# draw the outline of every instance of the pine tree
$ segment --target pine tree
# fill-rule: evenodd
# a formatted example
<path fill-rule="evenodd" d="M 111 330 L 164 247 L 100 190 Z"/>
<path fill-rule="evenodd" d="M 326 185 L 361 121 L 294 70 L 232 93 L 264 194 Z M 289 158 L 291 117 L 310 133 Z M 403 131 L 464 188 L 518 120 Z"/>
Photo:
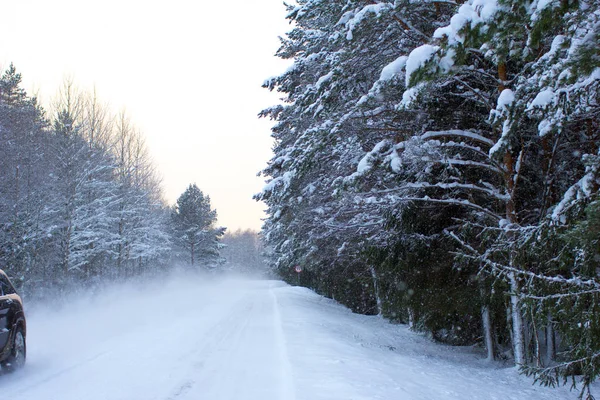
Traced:
<path fill-rule="evenodd" d="M 549 332 L 571 318 L 584 318 L 590 310 L 569 306 L 566 300 L 553 312 L 544 307 L 554 299 L 570 297 L 574 301 L 590 289 L 589 280 L 583 285 L 578 268 L 556 265 L 557 255 L 561 248 L 556 230 L 577 216 L 598 190 L 597 156 L 598 152 L 598 137 L 594 127 L 597 123 L 598 109 L 599 60 L 597 54 L 599 5 L 585 2 L 528 2 L 516 0 L 497 2 L 469 1 L 459 7 L 450 25 L 436 30 L 431 42 L 414 50 L 407 59 L 407 82 L 412 88 L 404 97 L 425 96 L 444 80 L 455 80 L 465 73 L 472 78 L 482 75 L 487 86 L 471 91 L 474 96 L 493 101 L 488 120 L 489 124 L 486 135 L 493 145 L 489 148 L 487 164 L 497 166 L 499 180 L 494 184 L 503 199 L 504 216 L 496 228 L 492 220 L 481 224 L 476 245 L 468 239 L 454 236 L 464 249 L 467 258 L 480 263 L 483 271 L 505 279 L 510 288 L 512 337 L 515 362 L 527 371 L 540 371 L 547 383 L 555 384 L 558 379 L 549 379 L 549 371 L 558 372 L 560 368 L 538 369 L 542 363 L 541 343 L 535 332 L 545 325 Z M 586 391 L 595 374 L 591 355 L 584 369 L 583 387 Z M 529 306 L 543 309 L 541 320 L 524 317 Z M 572 349 L 579 358 L 585 351 L 577 341 Z M 500 216 L 499 210 L 484 205 L 485 211 Z M 567 367 L 560 374 L 569 374 Z M 554 346 L 549 338 L 547 346 Z M 579 304 L 588 303 L 581 298 Z"/>
<path fill-rule="evenodd" d="M 372 196 L 346 190 L 349 176 L 355 171 L 357 162 L 365 155 L 365 151 L 385 138 L 394 139 L 399 121 L 392 102 L 379 100 L 385 95 L 398 90 L 386 83 L 398 81 L 397 68 L 383 68 L 398 61 L 397 48 L 412 48 L 424 40 L 422 30 L 426 21 L 447 15 L 448 7 L 444 6 L 437 13 L 435 8 L 407 2 L 366 3 L 361 1 L 331 2 L 306 1 L 290 8 L 288 17 L 296 26 L 282 42 L 278 55 L 283 58 L 294 58 L 294 66 L 281 76 L 268 81 L 265 86 L 286 93 L 285 104 L 264 111 L 262 116 L 269 116 L 277 121 L 272 133 L 276 141 L 275 156 L 262 174 L 271 178 L 258 198 L 267 202 L 269 216 L 264 227 L 266 240 L 273 248 L 278 269 L 287 273 L 297 264 L 303 265 L 307 276 L 313 276 L 311 286 L 325 289 L 332 297 L 331 288 L 340 288 L 334 296 L 354 302 L 354 297 L 371 298 L 364 310 L 374 309 L 376 302 L 376 271 L 363 254 L 368 246 L 385 246 L 387 235 L 383 228 L 385 221 L 381 203 L 369 202 Z M 350 280 L 354 290 L 347 290 L 348 279 L 342 275 L 349 270 L 347 263 L 352 263 L 355 279 Z"/>
<path fill-rule="evenodd" d="M 471 341 L 482 324 L 490 359 L 497 353 L 496 346 L 510 343 L 516 364 L 553 384 L 549 374 L 569 375 L 569 368 L 539 369 L 543 363 L 554 363 L 554 338 L 557 334 L 566 348 L 585 359 L 584 390 L 594 378 L 594 345 L 588 348 L 563 329 L 572 321 L 595 315 L 586 296 L 594 292 L 597 278 L 584 275 L 571 255 L 575 244 L 562 236 L 569 225 L 582 219 L 586 205 L 596 197 L 600 185 L 598 163 L 599 12 L 597 3 L 582 1 L 469 0 L 460 4 L 419 1 L 373 2 L 326 2 L 306 0 L 289 9 L 289 19 L 296 22 L 277 55 L 294 59 L 294 67 L 265 84 L 285 94 L 284 103 L 262 112 L 277 122 L 273 130 L 275 155 L 263 173 L 270 180 L 258 198 L 267 202 L 269 215 L 264 228 L 266 240 L 274 250 L 275 264 L 282 275 L 292 279 L 291 268 L 299 262 L 305 267 L 304 283 L 353 307 L 372 292 L 380 310 L 436 334 L 460 320 L 468 333 L 461 337 Z M 558 297 L 572 300 L 581 307 L 573 307 L 566 299 L 558 309 L 547 306 Z M 441 300 L 444 293 L 453 293 L 454 310 Z M 454 322 L 447 319 L 446 310 L 456 316 Z M 506 314 L 504 294 L 511 300 Z M 539 339 L 541 330 L 546 330 L 546 340 Z M 592 341 L 584 325 L 585 340 Z"/>
<path fill-rule="evenodd" d="M 54 168 L 52 177 L 55 189 L 53 203 L 54 214 L 50 217 L 55 221 L 53 236 L 60 250 L 56 264 L 54 279 L 62 284 L 67 284 L 72 280 L 88 281 L 105 273 L 104 269 L 112 256 L 112 249 L 118 238 L 114 229 L 117 218 L 117 187 L 114 180 L 115 164 L 107 152 L 100 148 L 91 148 L 80 132 L 80 125 L 66 108 L 59 112 L 54 122 L 54 144 L 52 158 Z"/>
<path fill-rule="evenodd" d="M 177 202 L 172 211 L 171 220 L 173 231 L 173 240 L 175 244 L 187 252 L 189 265 L 203 265 L 210 266 L 211 264 L 219 261 L 219 253 L 220 245 L 219 241 L 225 232 L 225 228 L 215 226 L 217 218 L 217 212 L 211 208 L 210 197 L 204 195 L 202 191 L 194 184 L 190 184 L 184 193 L 178 198 Z"/>
<path fill-rule="evenodd" d="M 51 168 L 44 154 L 49 145 L 45 130 L 47 125 L 42 110 L 35 99 L 29 97 L 21 87 L 21 76 L 12 64 L 0 77 L 0 260 L 5 269 L 11 271 L 12 275 L 20 278 L 18 286 L 26 284 L 32 270 L 44 264 L 43 249 L 47 241 L 47 225 L 44 216 L 44 205 L 48 200 L 51 187 L 48 183 L 47 174 Z"/>

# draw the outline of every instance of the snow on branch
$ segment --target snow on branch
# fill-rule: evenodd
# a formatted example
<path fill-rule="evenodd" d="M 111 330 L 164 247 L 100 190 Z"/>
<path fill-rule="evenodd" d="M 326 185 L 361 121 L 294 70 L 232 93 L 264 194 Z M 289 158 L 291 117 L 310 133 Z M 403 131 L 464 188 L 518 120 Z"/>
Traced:
<path fill-rule="evenodd" d="M 442 131 L 430 131 L 426 132 L 420 136 L 423 139 L 445 138 L 452 137 L 460 137 L 473 140 L 491 146 L 495 145 L 493 141 L 477 133 L 469 131 L 463 130 L 444 130 Z"/>
<path fill-rule="evenodd" d="M 595 164 L 592 160 L 592 165 L 587 168 L 587 173 L 577 182 L 568 189 L 564 195 L 563 198 L 554 209 L 551 216 L 552 221 L 556 223 L 565 224 L 567 221 L 567 212 L 577 204 L 590 198 L 594 192 L 594 188 L 600 186 L 600 179 L 598 176 L 600 172 L 600 167 L 596 160 Z M 599 157 L 592 157 L 590 158 L 598 159 Z"/>
<path fill-rule="evenodd" d="M 447 183 L 440 183 L 432 184 L 425 182 L 421 182 L 417 183 L 408 183 L 402 186 L 409 188 L 420 189 L 430 189 L 434 188 L 445 189 L 459 189 L 479 191 L 499 200 L 506 201 L 511 197 L 506 194 L 502 194 L 497 190 L 472 184 L 467 184 L 455 182 Z"/>
<path fill-rule="evenodd" d="M 344 25 L 348 31 L 347 32 L 346 39 L 350 41 L 353 39 L 353 32 L 357 25 L 358 25 L 366 18 L 371 14 L 375 15 L 377 18 L 381 17 L 382 13 L 393 8 L 393 5 L 390 3 L 381 2 L 383 3 L 376 3 L 367 5 L 358 11 L 354 10 L 348 12 L 344 14 L 338 23 L 338 25 Z"/>
<path fill-rule="evenodd" d="M 426 44 L 412 50 L 405 62 L 406 66 L 405 85 L 407 88 L 411 86 L 412 78 L 415 73 L 426 65 L 430 61 L 433 59 L 435 54 L 440 50 L 439 46 Z"/>
<path fill-rule="evenodd" d="M 445 163 L 449 165 L 460 165 L 478 167 L 484 168 L 489 170 L 498 174 L 502 174 L 502 171 L 496 166 L 489 163 L 476 162 L 471 160 L 451 159 L 445 159 L 440 163 Z"/>
<path fill-rule="evenodd" d="M 526 294 L 521 297 L 528 299 L 544 301 L 551 300 L 557 300 L 565 298 L 575 297 L 590 294 L 596 294 L 600 293 L 600 288 L 597 288 L 589 290 L 584 290 L 573 292 L 556 294 L 543 296 L 530 295 Z"/>
<path fill-rule="evenodd" d="M 568 286 L 572 286 L 586 288 L 593 288 L 592 291 L 600 291 L 600 283 L 595 280 L 591 279 L 584 280 L 579 277 L 567 278 L 560 276 L 548 276 L 540 274 L 534 272 L 513 267 L 509 265 L 501 264 L 491 260 L 486 254 L 482 254 L 470 245 L 460 238 L 452 231 L 446 230 L 445 233 L 455 240 L 465 249 L 472 254 L 461 254 L 463 257 L 483 263 L 495 272 L 502 274 L 509 273 L 513 273 L 519 276 L 525 277 L 551 284 L 563 284 Z"/>
<path fill-rule="evenodd" d="M 368 93 L 360 98 L 357 105 L 361 105 L 367 102 L 368 99 L 378 96 L 381 92 L 381 90 L 385 83 L 391 81 L 395 77 L 399 77 L 402 73 L 407 61 L 408 57 L 403 55 L 397 58 L 392 62 L 386 65 L 381 71 L 379 79 L 375 81 Z"/>
<path fill-rule="evenodd" d="M 414 202 L 424 202 L 429 203 L 451 205 L 470 208 L 499 221 L 503 218 L 491 210 L 465 199 L 446 199 L 432 198 L 428 196 L 419 197 L 411 196 L 402 196 L 393 198 L 395 203 Z M 368 199 L 376 195 L 391 194 L 396 192 L 400 192 L 404 189 L 410 188 L 409 185 L 391 189 L 373 191 L 359 194 L 360 196 L 364 196 Z M 426 188 L 419 184 L 415 184 L 415 188 L 420 187 Z M 432 185 L 429 187 L 436 187 L 436 185 Z"/>
<path fill-rule="evenodd" d="M 382 140 L 369 152 L 359 161 L 356 172 L 349 176 L 343 180 L 347 183 L 351 182 L 355 179 L 367 173 L 373 168 L 375 160 L 377 159 L 379 154 L 380 154 L 388 148 L 390 144 L 389 140 Z"/>

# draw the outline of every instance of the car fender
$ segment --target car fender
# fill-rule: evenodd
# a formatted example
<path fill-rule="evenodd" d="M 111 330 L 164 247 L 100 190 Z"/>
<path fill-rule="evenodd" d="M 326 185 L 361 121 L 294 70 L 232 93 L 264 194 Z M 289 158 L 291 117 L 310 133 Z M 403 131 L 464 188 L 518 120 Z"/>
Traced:
<path fill-rule="evenodd" d="M 18 327 L 20 326 L 22 330 L 23 335 L 25 338 L 27 333 L 26 330 L 27 330 L 25 317 L 24 316 L 24 312 L 20 311 L 19 311 L 16 316 L 15 321 L 11 330 L 13 333 L 16 332 Z"/>
<path fill-rule="evenodd" d="M 15 319 L 15 321 L 10 330 L 9 341 L 9 347 L 8 345 L 6 349 L 11 349 L 11 350 L 6 350 L 10 352 L 12 351 L 12 347 L 12 343 L 14 343 L 14 338 L 19 327 L 21 327 L 24 338 L 26 338 L 26 323 L 21 311 L 19 313 Z"/>

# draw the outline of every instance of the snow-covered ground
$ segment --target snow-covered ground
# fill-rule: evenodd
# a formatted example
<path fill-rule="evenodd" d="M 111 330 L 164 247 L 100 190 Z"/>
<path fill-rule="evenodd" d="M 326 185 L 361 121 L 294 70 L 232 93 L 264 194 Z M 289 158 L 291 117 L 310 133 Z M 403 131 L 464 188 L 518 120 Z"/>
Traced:
<path fill-rule="evenodd" d="M 201 278 L 184 277 L 160 282 L 121 286 L 68 305 L 60 309 L 39 307 L 28 310 L 28 364 L 20 372 L 0 376 L 0 400 L 195 400 L 232 399 L 239 400 L 311 400 L 328 399 L 351 400 L 383 399 L 388 400 L 505 399 L 575 399 L 577 394 L 564 388 L 550 389 L 532 385 L 531 380 L 518 374 L 515 369 L 487 363 L 473 350 L 439 345 L 400 326 L 388 324 L 380 318 L 356 315 L 341 306 L 306 289 L 287 286 L 283 282 L 233 279 L 206 282 Z"/>

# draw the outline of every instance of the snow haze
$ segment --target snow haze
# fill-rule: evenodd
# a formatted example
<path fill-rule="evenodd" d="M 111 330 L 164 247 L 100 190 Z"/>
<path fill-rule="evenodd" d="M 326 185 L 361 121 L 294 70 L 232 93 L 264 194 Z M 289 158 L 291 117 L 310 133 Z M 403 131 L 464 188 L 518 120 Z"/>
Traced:
<path fill-rule="evenodd" d="M 563 388 L 551 389 L 533 385 L 530 379 L 499 363 L 487 363 L 479 350 L 440 345 L 399 325 L 392 325 L 378 317 L 357 315 L 333 301 L 303 288 L 289 286 L 279 281 L 219 278 L 191 275 L 174 275 L 167 279 L 118 285 L 87 295 L 78 294 L 63 304 L 28 305 L 28 360 L 24 370 L 0 376 L 0 392 L 3 398 L 14 400 L 198 400 L 376 400 L 521 399 L 538 400 L 575 399 L 576 393 Z"/>
<path fill-rule="evenodd" d="M 22 0 L 3 4 L 3 15 L 20 16 L 8 18 L 0 25 L 0 67 L 6 68 L 12 61 L 23 76 L 23 86 L 30 93 L 38 93 L 44 105 L 51 101 L 66 74 L 84 89 L 97 88 L 99 97 L 117 111 L 124 107 L 145 136 L 150 151 L 162 176 L 166 197 L 171 205 L 190 183 L 196 183 L 210 198 L 219 215 L 219 223 L 230 228 L 260 228 L 264 205 L 251 200 L 252 195 L 261 189 L 263 182 L 256 175 L 265 165 L 271 153 L 270 122 L 256 119 L 260 110 L 277 102 L 277 96 L 260 87 L 265 78 L 283 71 L 287 64 L 273 56 L 279 46 L 278 35 L 282 35 L 290 28 L 285 19 L 285 8 L 279 0 L 261 0 L 257 3 L 237 0 L 224 4 L 217 2 L 196 2 L 179 0 L 168 4 L 156 1 L 124 0 L 108 0 L 100 2 Z"/>

